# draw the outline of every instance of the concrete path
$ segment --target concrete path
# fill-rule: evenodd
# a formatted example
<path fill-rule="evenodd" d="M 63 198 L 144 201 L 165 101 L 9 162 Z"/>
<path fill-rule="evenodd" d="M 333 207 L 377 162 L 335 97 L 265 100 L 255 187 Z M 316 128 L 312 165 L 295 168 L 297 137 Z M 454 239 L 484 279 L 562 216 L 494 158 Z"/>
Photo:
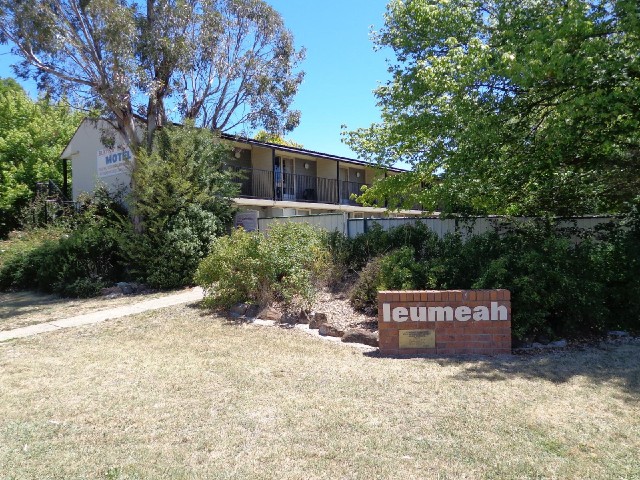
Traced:
<path fill-rule="evenodd" d="M 176 294 L 123 306 L 98 311 L 90 313 L 28 326 L 11 330 L 0 332 L 0 342 L 20 338 L 26 337 L 67 328 L 99 323 L 107 320 L 119 318 L 130 315 L 180 304 L 198 301 L 203 298 L 203 291 L 199 286 L 186 291 Z"/>

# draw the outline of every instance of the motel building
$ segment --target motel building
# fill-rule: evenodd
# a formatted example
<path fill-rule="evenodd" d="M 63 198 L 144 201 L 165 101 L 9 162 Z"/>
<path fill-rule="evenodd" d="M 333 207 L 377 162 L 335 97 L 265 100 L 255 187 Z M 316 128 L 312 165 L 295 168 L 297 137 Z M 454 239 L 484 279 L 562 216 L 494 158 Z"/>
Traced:
<path fill-rule="evenodd" d="M 238 172 L 239 196 L 233 200 L 240 211 L 258 218 L 289 217 L 294 216 L 343 213 L 346 218 L 373 218 L 388 216 L 386 208 L 364 207 L 353 200 L 351 195 L 360 193 L 363 186 L 370 186 L 378 179 L 405 171 L 398 168 L 379 169 L 361 161 L 334 155 L 223 134 L 221 138 L 233 147 L 227 163 L 229 169 Z M 84 119 L 61 155 L 66 179 L 70 163 L 72 178 L 72 200 L 77 202 L 80 194 L 92 194 L 98 185 L 104 185 L 112 192 L 128 190 L 131 180 L 129 170 L 132 156 L 123 139 L 105 119 Z M 418 216 L 423 213 L 417 209 L 393 213 L 402 216 Z M 63 190 L 67 195 L 66 181 Z"/>

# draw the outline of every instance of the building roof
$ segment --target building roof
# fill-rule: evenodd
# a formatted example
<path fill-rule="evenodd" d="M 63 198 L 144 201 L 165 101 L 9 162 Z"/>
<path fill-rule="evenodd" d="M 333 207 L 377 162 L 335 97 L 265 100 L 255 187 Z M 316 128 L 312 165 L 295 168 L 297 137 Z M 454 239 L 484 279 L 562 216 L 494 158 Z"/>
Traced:
<path fill-rule="evenodd" d="M 305 155 L 362 166 L 376 167 L 376 165 L 364 161 L 336 155 L 300 148 L 294 147 L 268 142 L 260 141 L 243 136 L 224 133 L 221 133 L 221 138 L 230 141 L 263 147 L 275 149 L 282 152 L 287 152 L 293 154 Z M 68 158 L 71 154 L 69 148 L 81 125 L 88 121 L 98 122 L 107 120 L 102 118 L 96 119 L 91 119 L 87 117 L 81 123 L 60 156 L 60 158 Z M 386 167 L 387 170 L 393 172 L 404 172 L 408 170 L 395 167 Z"/>
<path fill-rule="evenodd" d="M 376 165 L 360 160 L 320 152 L 306 149 L 289 146 L 268 142 L 261 141 L 237 135 L 222 133 L 221 138 L 231 141 L 264 147 L 267 148 L 272 148 L 277 150 L 294 154 L 314 156 L 315 157 L 363 166 L 375 167 Z M 408 170 L 395 167 L 386 167 L 387 170 L 394 172 L 404 172 Z"/>

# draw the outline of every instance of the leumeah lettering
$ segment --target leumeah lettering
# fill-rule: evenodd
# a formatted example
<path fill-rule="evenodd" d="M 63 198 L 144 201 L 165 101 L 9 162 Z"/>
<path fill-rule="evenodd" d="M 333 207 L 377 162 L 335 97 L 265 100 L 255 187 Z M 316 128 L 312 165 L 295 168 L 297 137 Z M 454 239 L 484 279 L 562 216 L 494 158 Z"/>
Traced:
<path fill-rule="evenodd" d="M 432 306 L 396 307 L 392 309 L 390 303 L 383 303 L 383 322 L 396 322 L 401 323 L 406 321 L 419 322 L 458 321 L 464 322 L 469 321 L 508 321 L 508 312 L 507 307 L 496 302 L 491 302 L 490 307 L 484 306 L 478 306 L 472 307 L 463 305 L 455 308 L 448 306 Z"/>

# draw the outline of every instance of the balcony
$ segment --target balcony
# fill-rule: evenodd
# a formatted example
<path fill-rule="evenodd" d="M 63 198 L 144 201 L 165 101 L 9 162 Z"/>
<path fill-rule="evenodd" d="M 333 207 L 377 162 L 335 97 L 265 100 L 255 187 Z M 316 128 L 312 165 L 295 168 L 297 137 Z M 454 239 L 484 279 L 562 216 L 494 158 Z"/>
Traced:
<path fill-rule="evenodd" d="M 278 172 L 275 177 L 273 171 L 239 167 L 229 165 L 228 169 L 237 175 L 235 180 L 240 186 L 239 197 L 281 201 L 289 201 L 352 205 L 359 205 L 350 198 L 351 194 L 360 194 L 364 183 L 344 181 L 319 177 L 287 173 L 282 174 Z"/>

